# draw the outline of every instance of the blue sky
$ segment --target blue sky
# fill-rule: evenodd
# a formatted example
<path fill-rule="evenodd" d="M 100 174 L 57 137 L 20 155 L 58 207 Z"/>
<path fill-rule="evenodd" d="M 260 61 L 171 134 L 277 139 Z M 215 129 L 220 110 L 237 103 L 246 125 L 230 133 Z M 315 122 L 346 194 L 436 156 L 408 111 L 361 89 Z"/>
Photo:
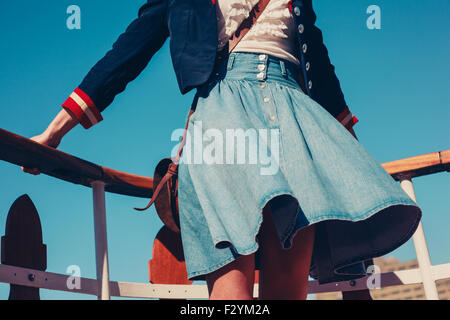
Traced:
<path fill-rule="evenodd" d="M 381 162 L 449 149 L 450 87 L 448 79 L 450 48 L 448 25 L 450 18 L 450 2 L 446 0 L 387 1 L 381 0 L 315 0 L 314 4 L 318 18 L 317 24 L 321 29 L 349 107 L 360 120 L 355 129 L 361 143 Z M 2 31 L 0 46 L 1 75 L 0 80 L 0 127 L 29 138 L 43 131 L 60 109 L 61 104 L 95 63 L 107 51 L 118 36 L 135 17 L 143 0 L 112 1 L 98 0 L 57 1 L 44 0 L 40 1 L 0 1 L 0 27 Z M 78 126 L 63 139 L 59 149 L 95 163 L 126 172 L 151 176 L 158 159 L 168 156 L 173 146 L 170 136 L 174 128 L 182 128 L 195 91 L 182 96 L 179 91 L 172 65 L 167 41 L 140 76 L 103 112 L 104 121 L 88 130 Z M 37 177 L 22 173 L 19 168 L 5 162 L 0 162 L 0 231 L 3 236 L 7 212 L 14 200 L 22 194 L 29 194 L 40 214 L 48 251 L 48 272 L 64 273 L 69 265 L 79 265 L 83 277 L 95 278 L 95 263 L 92 197 L 90 189 L 42 175 Z M 147 260 L 151 258 L 153 239 L 162 225 L 153 208 L 141 214 L 131 208 L 146 205 L 146 200 L 107 193 L 106 197 L 109 244 L 110 275 L 112 280 L 139 282 L 148 282 Z M 449 179 L 445 173 L 414 179 L 418 202 L 424 211 L 423 221 L 433 265 L 450 261 Z M 81 30 L 68 30 L 66 26 L 66 8 L 73 3 L 81 8 Z M 381 7 L 382 30 L 370 30 L 366 27 L 367 7 L 375 4 Z M 74 299 L 94 297 L 41 290 L 42 299 Z M 403 260 L 414 259 L 414 249 L 411 241 L 392 254 Z M 0 300 L 8 297 L 8 286 L 0 283 Z"/>

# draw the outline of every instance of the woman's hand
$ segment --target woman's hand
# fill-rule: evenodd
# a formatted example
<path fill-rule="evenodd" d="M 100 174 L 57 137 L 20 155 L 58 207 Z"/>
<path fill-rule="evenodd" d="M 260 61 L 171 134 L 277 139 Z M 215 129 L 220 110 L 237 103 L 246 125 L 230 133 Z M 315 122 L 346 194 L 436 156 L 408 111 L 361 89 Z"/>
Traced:
<path fill-rule="evenodd" d="M 53 120 L 48 127 L 42 134 L 35 136 L 29 139 L 38 143 L 52 147 L 57 148 L 65 134 L 71 130 L 78 122 L 77 118 L 66 109 L 62 109 L 58 114 Z M 25 172 L 35 175 L 41 174 L 38 168 L 24 168 L 22 165 L 21 169 Z"/>
<path fill-rule="evenodd" d="M 54 137 L 53 137 L 46 131 L 41 134 L 33 137 L 29 139 L 32 140 L 38 143 L 49 146 L 54 148 L 58 147 L 61 141 L 61 139 Z M 35 175 L 39 175 L 41 171 L 37 168 L 24 168 L 22 165 L 21 168 L 24 172 L 29 173 Z"/>

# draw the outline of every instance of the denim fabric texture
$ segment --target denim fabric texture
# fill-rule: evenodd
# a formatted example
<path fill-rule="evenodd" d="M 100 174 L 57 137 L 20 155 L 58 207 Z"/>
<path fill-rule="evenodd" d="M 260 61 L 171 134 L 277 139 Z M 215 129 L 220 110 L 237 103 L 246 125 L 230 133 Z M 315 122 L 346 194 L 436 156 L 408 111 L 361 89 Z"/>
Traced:
<path fill-rule="evenodd" d="M 231 164 L 192 163 L 194 148 L 189 152 L 183 152 L 179 169 L 179 204 L 181 233 L 189 280 L 197 280 L 231 262 L 241 255 L 247 255 L 258 251 L 257 235 L 262 221 L 262 209 L 269 203 L 282 248 L 288 249 L 296 232 L 312 224 L 319 224 L 313 256 L 311 275 L 322 283 L 364 276 L 364 270 L 355 267 L 366 259 L 383 255 L 397 248 L 411 237 L 421 219 L 421 210 L 373 156 L 327 111 L 303 92 L 297 81 L 298 67 L 291 62 L 270 55 L 244 52 L 232 52 L 229 58 L 217 63 L 211 77 L 197 92 L 196 109 L 189 122 L 188 131 L 190 137 L 213 128 L 225 138 L 227 129 L 278 130 L 279 136 L 277 150 L 270 149 L 272 140 L 266 142 L 271 154 L 279 154 L 277 161 L 278 170 L 264 176 L 260 170 L 268 165 L 259 163 Z"/>

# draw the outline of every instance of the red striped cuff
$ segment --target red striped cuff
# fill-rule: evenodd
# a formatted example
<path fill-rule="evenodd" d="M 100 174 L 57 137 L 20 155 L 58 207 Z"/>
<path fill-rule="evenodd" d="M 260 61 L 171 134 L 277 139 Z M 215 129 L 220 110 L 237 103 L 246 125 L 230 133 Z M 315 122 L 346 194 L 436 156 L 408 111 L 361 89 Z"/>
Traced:
<path fill-rule="evenodd" d="M 103 120 L 103 119 L 99 111 L 89 96 L 80 89 L 76 88 L 69 97 L 61 106 L 70 110 L 76 117 L 85 129 L 87 129 L 94 125 Z"/>
<path fill-rule="evenodd" d="M 350 129 L 359 121 L 356 116 L 353 115 L 350 111 L 348 107 L 345 107 L 347 108 L 336 117 L 336 118 L 342 125 L 348 129 Z"/>

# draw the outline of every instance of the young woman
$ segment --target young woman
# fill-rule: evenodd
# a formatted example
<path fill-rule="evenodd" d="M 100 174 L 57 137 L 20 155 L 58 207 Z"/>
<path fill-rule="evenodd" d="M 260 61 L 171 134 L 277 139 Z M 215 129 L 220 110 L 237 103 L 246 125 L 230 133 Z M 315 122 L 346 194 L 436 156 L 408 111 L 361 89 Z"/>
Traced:
<path fill-rule="evenodd" d="M 253 295 L 254 269 L 260 269 L 259 294 L 262 299 L 306 299 L 308 274 L 323 283 L 365 276 L 363 261 L 392 251 L 408 240 L 415 230 L 421 217 L 421 210 L 358 141 L 352 127 L 357 121 L 347 106 L 323 42 L 321 31 L 314 25 L 316 17 L 310 0 L 271 0 L 255 24 L 228 56 L 217 53 L 227 48 L 228 40 L 259 0 L 150 0 L 141 9 L 138 17 L 119 38 L 111 50 L 91 70 L 80 85 L 63 104 L 63 108 L 43 134 L 32 138 L 36 141 L 56 148 L 64 135 L 79 122 L 87 129 L 102 120 L 101 113 L 113 100 L 144 68 L 169 36 L 172 60 L 182 94 L 197 89 L 192 106 L 195 111 L 189 121 L 187 141 L 179 167 L 179 194 L 180 226 L 189 279 L 206 279 L 211 299 L 251 299 Z M 209 159 L 195 159 L 195 137 L 198 133 L 209 145 Z M 231 131 L 234 135 L 244 132 L 244 144 L 221 140 Z M 268 158 L 266 162 L 249 160 L 255 147 Z M 31 173 L 39 173 L 37 169 L 23 169 Z M 244 162 L 237 161 L 240 151 Z"/>

